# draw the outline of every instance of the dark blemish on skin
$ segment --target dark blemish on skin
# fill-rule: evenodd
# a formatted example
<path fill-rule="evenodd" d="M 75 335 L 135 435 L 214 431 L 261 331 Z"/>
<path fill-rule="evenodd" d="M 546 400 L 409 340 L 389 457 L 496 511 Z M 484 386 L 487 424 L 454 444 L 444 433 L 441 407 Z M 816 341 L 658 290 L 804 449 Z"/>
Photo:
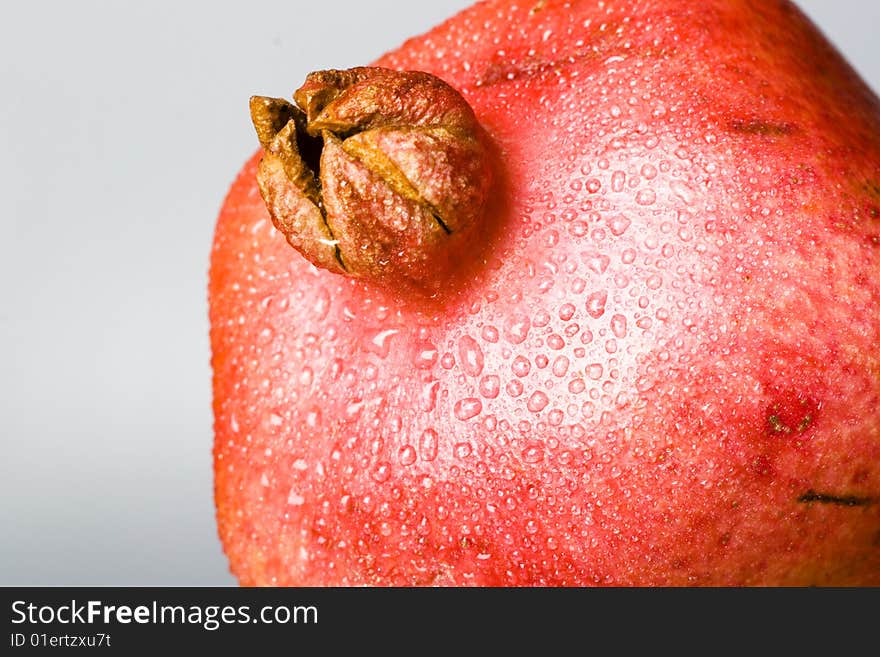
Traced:
<path fill-rule="evenodd" d="M 772 431 L 778 433 L 789 433 L 791 429 L 782 423 L 778 415 L 772 415 L 768 417 L 768 422 L 770 426 Z"/>
<path fill-rule="evenodd" d="M 793 437 L 802 435 L 813 425 L 816 420 L 820 405 L 811 398 L 788 391 L 782 391 L 778 399 L 766 409 L 766 415 L 765 434 L 772 436 L 789 436 Z"/>
<path fill-rule="evenodd" d="M 530 9 L 529 14 L 533 15 L 543 10 L 547 0 L 540 0 Z"/>
<path fill-rule="evenodd" d="M 473 83 L 475 87 L 480 88 L 517 80 L 526 79 L 549 72 L 558 73 L 574 65 L 579 61 L 604 59 L 615 54 L 632 54 L 622 47 L 615 28 L 617 23 L 602 26 L 606 29 L 594 29 L 586 38 L 586 45 L 564 52 L 560 52 L 557 57 L 551 58 L 532 55 L 520 58 L 514 57 L 517 61 L 511 61 L 511 55 L 496 53 L 485 69 L 478 73 Z M 677 47 L 644 47 L 639 48 L 639 55 L 644 59 L 660 59 L 665 60 L 677 53 Z M 540 13 L 543 8 L 543 1 L 538 1 L 529 12 L 530 17 Z"/>
<path fill-rule="evenodd" d="M 808 413 L 803 417 L 795 427 L 791 427 L 783 422 L 779 415 L 774 414 L 767 417 L 771 432 L 776 433 L 788 434 L 795 433 L 802 433 L 809 427 L 812 422 L 812 415 Z"/>
<path fill-rule="evenodd" d="M 754 458 L 751 464 L 752 472 L 757 475 L 763 477 L 771 477 L 775 474 L 775 470 L 769 459 L 765 456 L 759 456 Z"/>
<path fill-rule="evenodd" d="M 796 128 L 792 124 L 758 120 L 733 120 L 729 122 L 728 126 L 731 131 L 747 135 L 776 137 L 789 135 L 795 132 Z"/>
<path fill-rule="evenodd" d="M 880 200 L 880 181 L 870 180 L 865 180 L 863 186 L 864 191 L 873 199 Z"/>
<path fill-rule="evenodd" d="M 537 60 L 527 61 L 518 64 L 496 61 L 491 63 L 477 80 L 474 86 L 481 87 L 486 87 L 501 83 L 539 74 L 554 67 L 554 62 Z"/>
<path fill-rule="evenodd" d="M 811 489 L 806 492 L 797 498 L 798 503 L 817 503 L 851 507 L 868 506 L 872 504 L 875 500 L 869 497 L 862 497 L 851 495 L 841 496 L 824 493 L 820 493 Z"/>

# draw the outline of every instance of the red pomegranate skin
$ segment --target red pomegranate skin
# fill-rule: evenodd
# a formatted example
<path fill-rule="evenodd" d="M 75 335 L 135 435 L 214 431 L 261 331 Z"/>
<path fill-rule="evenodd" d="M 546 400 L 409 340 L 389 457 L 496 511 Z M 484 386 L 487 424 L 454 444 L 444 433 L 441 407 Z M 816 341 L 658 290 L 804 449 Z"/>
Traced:
<path fill-rule="evenodd" d="M 209 289 L 215 424 L 215 493 L 219 534 L 232 571 L 242 585 L 662 586 L 880 585 L 880 102 L 810 22 L 789 2 L 637 0 L 523 3 L 494 0 L 476 5 L 376 61 L 377 66 L 433 72 L 463 93 L 494 143 L 498 156 L 490 216 L 465 281 L 452 281 L 440 299 L 404 295 L 310 266 L 273 227 L 255 183 L 256 153 L 233 183 L 219 217 L 211 257 Z"/>

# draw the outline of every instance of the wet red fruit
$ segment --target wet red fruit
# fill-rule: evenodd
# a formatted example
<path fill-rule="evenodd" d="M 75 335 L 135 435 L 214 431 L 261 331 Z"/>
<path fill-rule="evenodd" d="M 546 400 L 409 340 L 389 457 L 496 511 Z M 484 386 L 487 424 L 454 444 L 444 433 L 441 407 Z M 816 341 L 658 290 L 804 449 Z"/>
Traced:
<path fill-rule="evenodd" d="M 431 249 L 415 269 L 436 282 L 423 293 L 404 291 L 400 268 L 358 278 L 316 267 L 289 246 L 270 218 L 255 180 L 259 153 L 242 169 L 220 214 L 211 262 L 210 293 L 214 381 L 216 499 L 220 534 L 233 572 L 244 585 L 866 585 L 880 582 L 880 103 L 805 18 L 788 2 L 611 1 L 479 4 L 377 61 L 381 67 L 431 72 L 462 93 L 489 139 L 492 171 L 483 224 L 465 243 L 460 274 L 431 269 Z"/>

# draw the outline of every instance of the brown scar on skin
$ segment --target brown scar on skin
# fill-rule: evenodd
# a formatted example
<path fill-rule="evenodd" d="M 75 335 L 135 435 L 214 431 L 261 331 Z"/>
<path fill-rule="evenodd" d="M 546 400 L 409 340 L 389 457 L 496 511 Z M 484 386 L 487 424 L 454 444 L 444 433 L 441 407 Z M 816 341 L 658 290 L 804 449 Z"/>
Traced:
<path fill-rule="evenodd" d="M 826 493 L 821 493 L 810 489 L 797 498 L 798 503 L 812 503 L 829 504 L 838 506 L 857 507 L 862 507 L 871 505 L 876 501 L 874 498 L 865 496 L 845 495 L 834 495 Z"/>
<path fill-rule="evenodd" d="M 770 121 L 756 120 L 743 120 L 737 119 L 729 122 L 728 126 L 731 131 L 747 135 L 764 136 L 772 136 L 774 137 L 792 135 L 797 130 L 796 126 L 789 123 L 782 123 Z"/>

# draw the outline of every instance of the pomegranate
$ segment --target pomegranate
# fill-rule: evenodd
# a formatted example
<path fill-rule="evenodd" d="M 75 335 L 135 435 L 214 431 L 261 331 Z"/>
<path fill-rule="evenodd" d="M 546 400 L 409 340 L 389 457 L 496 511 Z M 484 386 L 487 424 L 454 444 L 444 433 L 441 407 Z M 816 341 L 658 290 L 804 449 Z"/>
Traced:
<path fill-rule="evenodd" d="M 880 585 L 880 102 L 814 26 L 789 1 L 641 0 L 575 2 L 490 0 L 476 5 L 364 68 L 314 73 L 288 101 L 255 96 L 250 107 L 262 148 L 244 165 L 220 212 L 211 258 L 209 289 L 215 421 L 215 491 L 219 532 L 233 573 L 243 585 L 723 585 Z"/>

